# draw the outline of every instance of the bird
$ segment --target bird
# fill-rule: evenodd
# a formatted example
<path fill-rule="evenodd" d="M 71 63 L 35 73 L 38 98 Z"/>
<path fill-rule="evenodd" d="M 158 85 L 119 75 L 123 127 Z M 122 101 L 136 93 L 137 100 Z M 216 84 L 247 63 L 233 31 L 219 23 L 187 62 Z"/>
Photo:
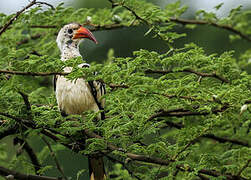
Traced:
<path fill-rule="evenodd" d="M 101 96 L 105 94 L 105 86 L 102 82 L 96 81 L 88 81 L 84 78 L 79 78 L 74 81 L 69 80 L 61 75 L 56 75 L 54 79 L 54 88 L 56 96 L 57 103 L 62 116 L 65 116 L 73 114 L 82 114 L 87 111 L 101 112 L 97 119 L 104 120 L 104 100 Z M 97 44 L 98 43 L 95 37 L 89 30 L 78 23 L 70 23 L 63 26 L 59 32 L 56 39 L 57 45 L 61 53 L 61 60 L 66 61 L 70 59 L 78 57 L 82 57 L 79 51 L 79 45 L 84 39 L 88 39 L 92 41 Z M 102 157 L 94 156 L 89 156 L 88 159 L 89 164 L 89 168 L 90 180 L 102 180 L 106 179 L 106 176 L 103 159 Z M 91 66 L 87 63 L 83 63 L 78 65 L 79 67 L 84 68 L 88 68 Z M 66 67 L 62 70 L 68 73 L 72 71 L 72 67 Z"/>

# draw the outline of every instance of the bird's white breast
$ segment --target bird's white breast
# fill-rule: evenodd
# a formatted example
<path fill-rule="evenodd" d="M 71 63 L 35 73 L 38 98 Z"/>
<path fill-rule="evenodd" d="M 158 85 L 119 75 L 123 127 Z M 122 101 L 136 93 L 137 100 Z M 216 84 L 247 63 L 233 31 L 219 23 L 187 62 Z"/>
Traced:
<path fill-rule="evenodd" d="M 59 108 L 67 114 L 80 114 L 84 112 L 85 111 L 91 110 L 97 112 L 99 109 L 89 89 L 88 83 L 83 79 L 81 78 L 73 81 L 69 80 L 62 76 L 58 76 L 58 78 L 56 84 L 56 96 Z"/>

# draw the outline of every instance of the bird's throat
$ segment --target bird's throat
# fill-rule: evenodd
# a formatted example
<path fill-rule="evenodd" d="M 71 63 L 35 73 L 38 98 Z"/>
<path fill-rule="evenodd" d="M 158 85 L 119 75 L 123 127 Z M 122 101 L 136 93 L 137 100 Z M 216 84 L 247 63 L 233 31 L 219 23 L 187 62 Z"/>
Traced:
<path fill-rule="evenodd" d="M 69 59 L 81 56 L 80 52 L 79 51 L 79 42 L 75 42 L 75 41 L 70 40 L 66 42 L 62 48 L 61 55 L 61 60 L 64 61 L 68 60 Z"/>

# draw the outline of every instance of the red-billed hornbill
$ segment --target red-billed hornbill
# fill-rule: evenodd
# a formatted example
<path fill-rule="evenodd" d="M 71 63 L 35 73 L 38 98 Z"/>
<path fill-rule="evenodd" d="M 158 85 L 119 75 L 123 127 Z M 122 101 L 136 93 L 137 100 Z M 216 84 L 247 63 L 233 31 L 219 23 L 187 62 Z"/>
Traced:
<path fill-rule="evenodd" d="M 86 111 L 91 110 L 97 112 L 103 109 L 104 105 L 104 100 L 101 100 L 101 96 L 105 93 L 105 88 L 103 84 L 97 81 L 87 81 L 83 78 L 80 78 L 74 81 L 68 80 L 63 76 L 56 76 L 55 79 L 55 85 L 56 97 L 59 108 L 63 116 L 73 114 L 81 114 Z M 85 37 L 97 43 L 97 41 L 91 32 L 87 29 L 77 23 L 71 23 L 64 26 L 59 32 L 57 38 L 57 44 L 61 52 L 61 60 L 65 61 L 69 59 L 81 56 L 79 49 L 79 44 Z M 102 157 L 88 157 L 89 163 L 90 180 L 102 180 L 106 178 L 105 174 L 104 165 Z M 69 67 L 65 67 L 63 72 L 71 72 L 73 68 Z M 89 67 L 89 64 L 83 63 L 78 66 L 84 68 Z M 101 113 L 99 119 L 104 119 L 104 115 L 103 110 Z"/>

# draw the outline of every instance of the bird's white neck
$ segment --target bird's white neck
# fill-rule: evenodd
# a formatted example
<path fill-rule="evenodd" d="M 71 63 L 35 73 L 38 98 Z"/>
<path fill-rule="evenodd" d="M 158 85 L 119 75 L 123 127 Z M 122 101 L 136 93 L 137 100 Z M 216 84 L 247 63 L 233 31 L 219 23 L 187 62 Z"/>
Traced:
<path fill-rule="evenodd" d="M 81 55 L 79 51 L 79 42 L 69 42 L 65 44 L 64 44 L 62 48 L 61 49 L 61 60 L 64 61 L 65 61 L 69 59 L 81 56 Z"/>

